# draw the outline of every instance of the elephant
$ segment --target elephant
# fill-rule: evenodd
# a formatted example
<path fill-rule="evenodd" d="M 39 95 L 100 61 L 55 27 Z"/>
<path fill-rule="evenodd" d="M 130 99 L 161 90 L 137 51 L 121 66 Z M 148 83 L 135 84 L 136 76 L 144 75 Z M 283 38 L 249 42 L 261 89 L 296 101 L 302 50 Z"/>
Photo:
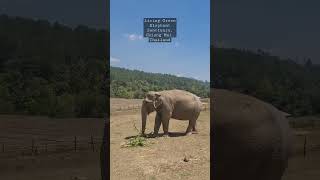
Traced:
<path fill-rule="evenodd" d="M 169 126 L 169 121 L 171 118 L 179 120 L 189 120 L 189 124 L 186 131 L 186 135 L 190 135 L 197 132 L 196 126 L 196 122 L 200 114 L 202 104 L 199 97 L 189 92 L 182 90 L 175 89 L 173 90 L 168 90 L 156 92 L 154 91 L 150 91 L 146 94 L 141 107 L 142 126 L 141 133 L 143 135 L 145 135 L 145 131 L 147 116 L 152 112 L 156 111 L 156 115 L 155 120 L 153 137 L 157 137 L 159 129 L 162 123 L 164 135 L 166 138 L 169 134 L 168 130 Z"/>
<path fill-rule="evenodd" d="M 281 180 L 286 168 L 288 167 L 288 160 L 292 153 L 292 133 L 285 114 L 270 104 L 264 102 L 254 97 L 222 89 L 211 89 L 211 101 L 212 105 L 211 114 L 211 119 L 212 151 L 213 180 L 235 180 L 239 179 L 254 180 Z"/>

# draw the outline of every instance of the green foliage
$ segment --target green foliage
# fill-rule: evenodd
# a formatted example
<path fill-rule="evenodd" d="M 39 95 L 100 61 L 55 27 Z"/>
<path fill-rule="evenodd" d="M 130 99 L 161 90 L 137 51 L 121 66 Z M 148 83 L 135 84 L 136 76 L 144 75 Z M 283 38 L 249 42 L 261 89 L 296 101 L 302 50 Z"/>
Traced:
<path fill-rule="evenodd" d="M 104 77 L 108 70 L 107 62 L 105 59 L 107 48 L 107 31 L 92 29 L 84 26 L 80 26 L 73 29 L 57 23 L 51 24 L 47 21 L 41 20 L 36 21 L 17 17 L 15 18 L 4 15 L 0 15 L 0 113 L 10 113 L 38 115 L 45 115 L 53 117 L 103 117 L 107 110 L 107 79 Z"/>
<path fill-rule="evenodd" d="M 136 136 L 134 137 L 129 139 L 129 141 L 126 146 L 129 147 L 145 146 L 146 144 L 146 138 L 145 138 L 141 136 Z"/>
<path fill-rule="evenodd" d="M 142 71 L 123 69 L 125 68 L 111 67 L 110 71 L 111 81 L 110 93 L 111 97 L 132 98 L 143 98 L 147 91 L 157 91 L 173 89 L 180 89 L 189 91 L 196 94 L 201 97 L 209 97 L 209 93 L 210 91 L 209 86 L 209 82 L 205 82 L 189 78 L 179 77 L 171 75 L 166 74 L 152 73 L 147 73 Z"/>
<path fill-rule="evenodd" d="M 313 64 L 309 58 L 305 64 L 299 64 L 290 59 L 280 59 L 280 58 L 261 51 L 255 52 L 246 50 L 219 48 L 211 48 L 211 49 L 213 56 L 213 68 L 211 71 L 213 75 L 212 83 L 213 87 L 218 88 L 228 89 L 251 95 L 268 102 L 274 105 L 280 109 L 289 113 L 295 116 L 302 116 L 320 113 L 320 66 Z"/>
<path fill-rule="evenodd" d="M 129 141 L 122 145 L 122 147 L 131 147 L 146 146 L 147 144 L 147 139 L 143 136 L 140 134 L 139 135 L 131 137 L 130 139 L 129 137 Z M 139 133 L 139 131 L 137 127 L 136 127 L 134 123 L 133 122 L 133 126 L 136 132 Z"/>

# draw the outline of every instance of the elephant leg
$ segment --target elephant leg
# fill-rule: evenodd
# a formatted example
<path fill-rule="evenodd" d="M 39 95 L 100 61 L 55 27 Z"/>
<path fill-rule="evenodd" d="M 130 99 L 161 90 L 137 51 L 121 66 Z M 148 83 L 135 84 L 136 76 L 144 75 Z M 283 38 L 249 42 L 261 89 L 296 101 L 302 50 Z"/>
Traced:
<path fill-rule="evenodd" d="M 164 136 L 168 136 L 169 134 L 168 130 L 169 128 L 169 122 L 171 115 L 171 114 L 167 115 L 162 117 L 162 122 L 163 128 Z"/>
<path fill-rule="evenodd" d="M 161 125 L 161 117 L 159 113 L 156 114 L 154 129 L 154 136 L 157 136 Z"/>
<path fill-rule="evenodd" d="M 196 123 L 198 122 L 196 122 L 200 114 L 200 111 L 196 113 L 194 119 L 194 120 L 192 128 L 192 132 L 195 134 L 197 134 Z"/>
<path fill-rule="evenodd" d="M 261 169 L 260 170 L 260 174 L 259 172 L 260 178 L 262 180 L 281 180 L 283 173 L 285 169 L 282 165 L 280 161 L 276 160 L 268 160 L 265 162 L 263 162 L 263 165 Z"/>
<path fill-rule="evenodd" d="M 192 131 L 195 125 L 195 120 L 189 120 L 189 124 L 186 131 L 186 135 L 191 135 L 192 133 Z"/>
<path fill-rule="evenodd" d="M 193 133 L 197 133 L 196 125 L 196 121 L 193 126 L 192 131 Z"/>

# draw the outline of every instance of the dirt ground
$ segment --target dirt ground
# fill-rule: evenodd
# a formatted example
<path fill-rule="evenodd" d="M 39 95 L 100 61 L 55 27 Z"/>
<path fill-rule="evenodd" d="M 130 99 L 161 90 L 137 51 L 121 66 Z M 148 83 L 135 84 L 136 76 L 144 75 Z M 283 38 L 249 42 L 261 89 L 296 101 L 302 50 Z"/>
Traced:
<path fill-rule="evenodd" d="M 289 164 L 284 177 L 283 180 L 320 180 L 320 128 L 302 128 L 295 130 L 294 143 L 294 153 L 293 157 L 289 160 Z M 306 138 L 306 155 L 304 158 L 304 148 L 305 136 Z"/>
<path fill-rule="evenodd" d="M 104 123 L 102 119 L 52 119 L 44 117 L 36 117 L 0 115 L 0 180 L 100 180 L 99 150 L 98 145 L 102 132 Z M 170 120 L 171 137 L 166 138 L 162 137 L 148 139 L 147 147 L 120 147 L 123 143 L 129 141 L 125 138 L 137 135 L 134 125 L 140 129 L 141 123 L 139 109 L 118 111 L 119 107 L 140 104 L 141 100 L 114 100 L 116 107 L 111 113 L 111 155 L 111 180 L 126 180 L 187 179 L 208 180 L 210 175 L 210 160 L 209 111 L 203 111 L 199 117 L 198 126 L 199 134 L 188 136 L 182 136 L 188 125 L 187 121 Z M 318 180 L 320 176 L 320 127 L 295 129 L 294 150 L 294 157 L 290 159 L 288 168 L 283 180 Z M 154 123 L 154 113 L 148 117 L 146 133 L 152 132 Z M 38 154 L 30 155 L 32 139 L 34 139 L 35 147 L 38 147 Z M 94 153 L 89 145 L 90 136 L 94 137 L 96 145 Z M 78 137 L 77 152 L 73 150 L 74 135 Z M 307 140 L 306 157 L 302 154 L 305 136 Z M 48 152 L 44 148 L 44 142 L 48 142 Z M 183 161 L 186 157 L 187 162 Z M 57 140 L 53 142 L 49 140 Z"/>
<path fill-rule="evenodd" d="M 0 179 L 3 180 L 88 180 L 100 180 L 100 162 L 99 141 L 102 137 L 103 125 L 103 119 L 52 119 L 44 117 L 16 116 L 8 116 L 0 115 Z M 96 143 L 94 152 L 89 143 L 92 135 Z M 31 155 L 32 138 L 34 141 L 34 148 L 37 148 L 37 153 Z M 73 141 L 75 136 L 77 136 L 77 150 L 75 153 Z M 46 152 L 44 142 L 48 143 Z M 5 146 L 3 152 L 3 143 Z"/>
<path fill-rule="evenodd" d="M 122 144 L 128 141 L 127 138 L 138 135 L 138 131 L 133 127 L 136 126 L 139 130 L 141 126 L 141 118 L 139 110 L 134 110 L 127 112 L 114 112 L 111 117 L 111 136 L 110 134 L 111 150 L 111 180 L 135 180 L 178 179 L 183 179 L 206 180 L 210 179 L 210 136 L 209 132 L 210 128 L 210 111 L 202 111 L 197 123 L 199 134 L 194 134 L 190 136 L 184 136 L 184 133 L 188 125 L 188 121 L 182 121 L 171 119 L 169 127 L 170 137 L 165 137 L 151 138 L 147 139 L 147 146 L 143 147 L 121 147 Z M 149 115 L 147 122 L 146 133 L 153 131 L 154 120 L 155 112 Z M 159 134 L 163 132 L 161 126 Z"/>

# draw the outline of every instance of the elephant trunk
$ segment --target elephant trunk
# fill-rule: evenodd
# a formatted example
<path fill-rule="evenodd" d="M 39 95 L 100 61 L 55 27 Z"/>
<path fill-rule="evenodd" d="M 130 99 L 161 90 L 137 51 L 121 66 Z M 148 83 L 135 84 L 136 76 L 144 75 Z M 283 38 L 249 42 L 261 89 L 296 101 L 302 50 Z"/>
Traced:
<path fill-rule="evenodd" d="M 144 135 L 145 131 L 146 123 L 147 116 L 148 114 L 146 104 L 147 103 L 143 102 L 141 109 L 142 124 L 141 134 Z"/>

